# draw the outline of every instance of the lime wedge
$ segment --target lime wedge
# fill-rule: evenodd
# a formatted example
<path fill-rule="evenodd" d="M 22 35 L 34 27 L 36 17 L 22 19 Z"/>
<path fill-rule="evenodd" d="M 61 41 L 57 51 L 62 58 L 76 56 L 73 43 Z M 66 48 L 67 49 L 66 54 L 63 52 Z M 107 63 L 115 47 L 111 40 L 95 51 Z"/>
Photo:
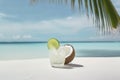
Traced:
<path fill-rule="evenodd" d="M 60 45 L 59 41 L 55 38 L 52 38 L 48 40 L 48 49 L 58 49 Z"/>

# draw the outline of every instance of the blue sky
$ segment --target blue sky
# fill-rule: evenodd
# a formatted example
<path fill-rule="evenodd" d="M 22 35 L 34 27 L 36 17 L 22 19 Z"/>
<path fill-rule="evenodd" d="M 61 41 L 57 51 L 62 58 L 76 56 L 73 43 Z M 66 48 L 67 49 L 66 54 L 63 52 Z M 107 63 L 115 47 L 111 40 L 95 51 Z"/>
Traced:
<path fill-rule="evenodd" d="M 70 5 L 56 4 L 51 4 L 43 2 L 39 3 L 34 4 L 36 5 L 31 5 L 30 0 L 0 0 L 0 41 L 47 41 L 49 38 L 54 37 L 62 41 L 76 41 L 101 40 L 120 40 L 119 35 L 120 34 L 115 32 L 115 34 L 103 36 L 98 33 L 98 31 L 93 25 L 92 18 L 88 19 L 84 14 L 80 15 L 79 11 L 75 9 L 74 11 L 72 10 L 71 9 Z M 120 5 L 119 7 L 120 0 L 112 0 L 115 6 L 119 13 L 120 15 Z"/>

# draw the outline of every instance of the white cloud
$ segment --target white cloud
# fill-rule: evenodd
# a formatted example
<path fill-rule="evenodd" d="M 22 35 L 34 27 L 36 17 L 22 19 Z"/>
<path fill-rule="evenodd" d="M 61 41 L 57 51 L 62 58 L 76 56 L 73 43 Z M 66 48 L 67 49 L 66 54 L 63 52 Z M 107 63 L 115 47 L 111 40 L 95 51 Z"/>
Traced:
<path fill-rule="evenodd" d="M 19 35 L 15 35 L 11 38 L 16 39 L 20 39 L 22 37 Z"/>
<path fill-rule="evenodd" d="M 0 13 L 0 17 L 6 17 L 7 15 L 3 13 Z"/>
<path fill-rule="evenodd" d="M 23 35 L 23 37 L 21 38 L 26 39 L 31 39 L 33 37 L 30 35 Z"/>
<path fill-rule="evenodd" d="M 14 18 L 15 16 L 10 15 L 3 13 L 0 12 L 0 19 L 7 18 Z"/>
<path fill-rule="evenodd" d="M 85 27 L 89 27 L 93 26 L 92 23 L 92 19 L 90 20 L 88 20 L 88 18 L 84 16 L 79 17 L 77 16 L 69 16 L 65 18 L 55 19 L 49 20 L 45 20 L 36 22 L 7 22 L 9 21 L 2 23 L 0 23 L 0 33 L 2 33 L 6 35 L 5 37 L 7 38 L 5 38 L 6 40 L 9 36 L 9 40 L 25 40 L 30 39 L 28 40 L 32 39 L 30 40 L 35 39 L 33 40 L 38 39 L 36 38 L 40 35 L 44 35 L 44 37 L 48 35 L 48 34 L 55 35 L 73 35 L 79 33 L 81 29 L 82 30 Z M 43 36 L 40 36 L 39 39 L 43 39 Z"/>
<path fill-rule="evenodd" d="M 27 39 L 31 39 L 32 37 L 33 36 L 29 35 L 23 34 L 25 35 L 13 35 L 12 39 L 13 38 L 15 40 Z"/>
<path fill-rule="evenodd" d="M 68 17 L 59 19 L 47 20 L 40 21 L 36 22 L 22 22 L 16 23 L 18 22 L 8 22 L 4 24 L 1 24 L 0 22 L 0 37 L 4 37 L 4 39 L 8 39 L 9 36 L 9 40 L 30 40 L 43 39 L 43 36 L 40 36 L 38 39 L 38 34 L 41 34 L 45 36 L 47 33 L 47 35 L 52 34 L 60 34 L 65 36 L 66 35 L 74 35 L 75 33 L 76 37 L 73 37 L 78 39 L 78 40 L 81 38 L 77 38 L 79 33 L 81 33 L 79 32 L 84 30 L 82 29 L 89 28 L 94 28 L 92 22 L 92 18 L 90 18 L 90 21 L 87 17 L 83 16 L 79 17 L 74 16 L 70 16 Z M 111 39 L 118 40 L 118 39 L 119 34 L 117 30 L 113 31 L 113 35 L 114 33 L 115 35 L 106 36 L 102 36 L 98 35 L 91 37 L 92 35 L 87 38 L 89 40 L 106 40 Z M 84 32 L 86 35 L 86 33 L 88 34 L 91 32 Z M 4 34 L 8 36 L 6 36 L 2 35 Z M 83 35 L 84 37 L 84 34 Z"/>
<path fill-rule="evenodd" d="M 36 22 L 18 22 L 20 23 L 14 22 L 8 22 L 4 24 L 1 24 L 0 22 L 0 33 L 3 33 L 1 34 L 0 35 L 0 37 L 3 37 L 4 36 L 4 40 L 5 38 L 6 40 L 9 35 L 9 41 L 11 36 L 12 41 L 13 40 L 34 40 L 38 39 L 39 34 L 45 35 L 44 36 L 45 37 L 47 35 L 52 34 L 56 34 L 60 35 L 59 34 L 67 37 L 67 35 L 76 35 L 75 39 L 76 38 L 80 36 L 77 35 L 81 33 L 79 32 L 84 30 L 82 29 L 89 28 L 94 28 L 92 22 L 92 18 L 90 18 L 90 21 L 87 17 L 83 16 L 79 17 L 74 16 L 70 16 L 68 17 L 59 19 L 47 20 L 40 21 Z M 119 35 L 118 31 L 114 30 L 116 31 L 112 31 L 114 32 L 112 33 L 116 35 L 104 36 L 97 35 L 92 37 L 91 37 L 92 35 L 87 38 L 87 39 L 94 40 L 116 39 L 117 40 Z M 84 37 L 84 34 L 88 34 L 90 33 L 91 35 L 91 32 L 89 32 L 85 31 L 83 35 Z M 39 39 L 43 39 L 43 36 L 41 36 L 40 35 Z M 8 35 L 6 36 L 3 35 L 3 34 Z"/>
<path fill-rule="evenodd" d="M 68 34 L 72 33 L 70 34 L 76 33 L 82 29 L 84 27 L 88 27 L 93 26 L 92 24 L 92 20 L 88 20 L 87 17 L 81 16 L 83 17 L 70 17 L 59 19 L 50 20 L 35 22 L 29 22 L 15 23 L 16 22 L 12 23 L 12 22 L 4 24 L 0 24 L 1 28 L 0 26 L 0 32 L 7 33 L 21 33 L 29 31 L 38 31 L 40 33 L 47 33 L 45 34 L 49 33 L 53 33 L 52 32 L 60 34 Z"/>
<path fill-rule="evenodd" d="M 67 17 L 68 21 L 69 20 L 73 19 L 73 17 Z"/>
<path fill-rule="evenodd" d="M 120 33 L 115 33 L 107 35 L 103 35 L 97 34 L 96 36 L 92 36 L 87 39 L 94 41 L 98 40 L 103 41 L 107 40 L 108 41 L 119 41 L 120 39 L 119 34 L 120 36 Z"/>
<path fill-rule="evenodd" d="M 1 19 L 4 18 L 13 17 L 4 13 L 0 13 L 0 17 Z"/>

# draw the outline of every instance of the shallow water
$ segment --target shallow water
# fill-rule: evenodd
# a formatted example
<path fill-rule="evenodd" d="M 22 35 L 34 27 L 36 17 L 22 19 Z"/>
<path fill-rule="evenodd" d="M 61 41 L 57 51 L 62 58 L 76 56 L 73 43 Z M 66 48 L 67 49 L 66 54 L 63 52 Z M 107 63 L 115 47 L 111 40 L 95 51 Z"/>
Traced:
<path fill-rule="evenodd" d="M 8 43 L 10 44 L 6 43 L 0 43 L 0 60 L 4 60 L 19 59 L 24 59 L 39 58 L 45 58 L 49 57 L 49 51 L 48 53 L 47 43 Z M 120 42 L 80 42 L 72 43 L 66 42 L 68 43 L 63 43 L 60 45 L 69 44 L 73 45 L 73 46 L 75 49 L 76 53 L 76 57 L 120 57 Z"/>

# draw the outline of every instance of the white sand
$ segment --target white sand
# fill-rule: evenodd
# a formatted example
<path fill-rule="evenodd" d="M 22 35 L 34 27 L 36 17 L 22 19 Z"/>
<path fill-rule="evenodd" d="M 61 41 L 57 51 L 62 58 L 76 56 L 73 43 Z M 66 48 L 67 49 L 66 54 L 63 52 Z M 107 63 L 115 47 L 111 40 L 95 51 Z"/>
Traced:
<path fill-rule="evenodd" d="M 50 66 L 49 59 L 40 59 L 22 60 L 18 60 L 4 61 L 0 61 L 0 80 L 120 80 L 120 57 L 116 58 L 75 58 L 73 62 L 66 68 L 53 68 Z"/>

